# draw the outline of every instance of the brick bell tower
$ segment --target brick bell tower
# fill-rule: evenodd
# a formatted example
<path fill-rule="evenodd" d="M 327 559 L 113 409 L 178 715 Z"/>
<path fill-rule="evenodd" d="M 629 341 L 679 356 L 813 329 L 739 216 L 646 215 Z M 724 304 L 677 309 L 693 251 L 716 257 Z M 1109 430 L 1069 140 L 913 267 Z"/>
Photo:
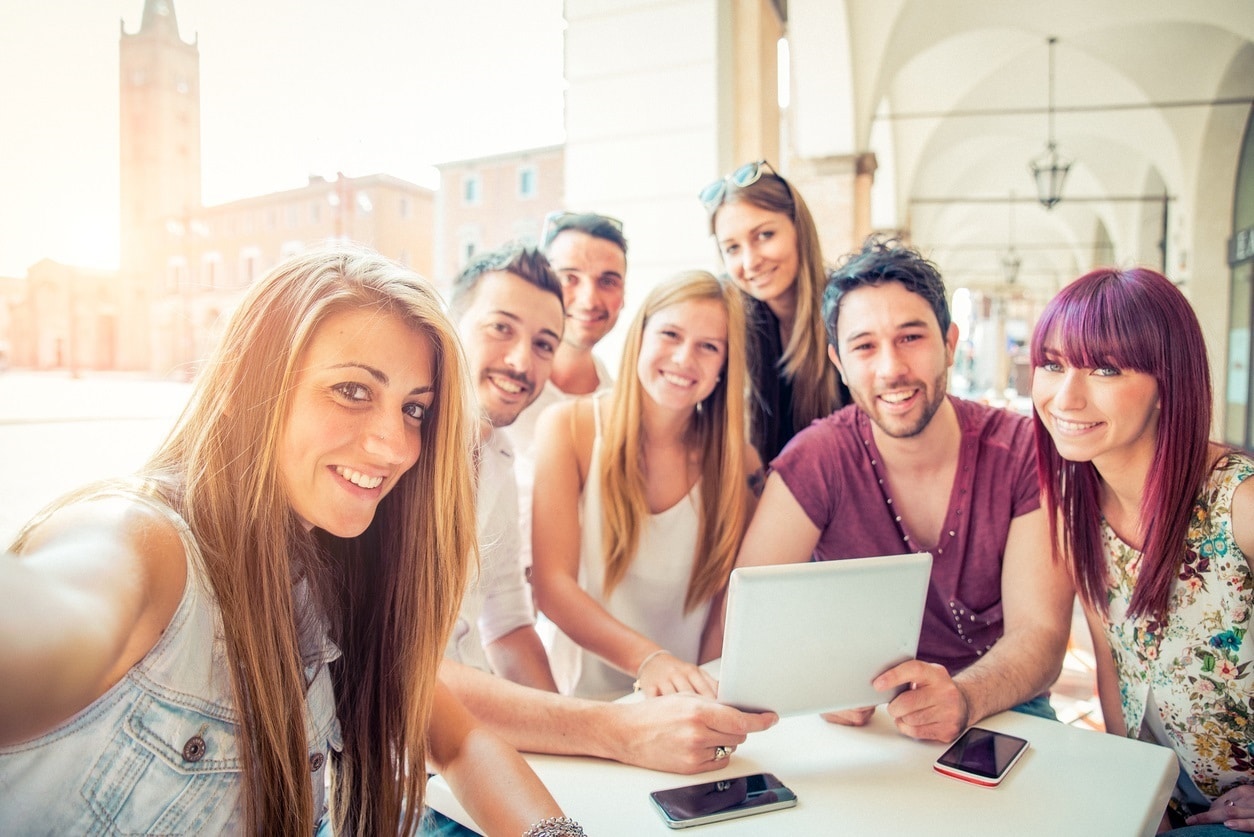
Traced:
<path fill-rule="evenodd" d="M 188 234 L 188 221 L 201 205 L 200 92 L 198 38 L 187 44 L 180 37 L 173 0 L 145 0 L 139 30 L 131 34 L 122 21 L 120 41 L 120 280 L 122 284 L 118 362 L 122 368 L 147 369 L 152 364 L 152 310 L 155 298 L 170 291 L 170 256 L 186 246 L 177 239 Z"/>

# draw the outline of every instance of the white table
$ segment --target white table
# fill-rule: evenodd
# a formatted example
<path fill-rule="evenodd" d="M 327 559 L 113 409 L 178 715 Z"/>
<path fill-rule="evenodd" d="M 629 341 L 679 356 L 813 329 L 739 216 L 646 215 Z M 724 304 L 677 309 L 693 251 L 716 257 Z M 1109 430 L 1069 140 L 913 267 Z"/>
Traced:
<path fill-rule="evenodd" d="M 1011 712 L 1000 713 L 978 725 L 1027 738 L 1031 747 L 998 788 L 983 788 L 940 775 L 931 768 L 945 745 L 915 741 L 899 734 L 882 706 L 867 727 L 852 728 L 829 724 L 815 715 L 787 718 L 768 731 L 752 735 L 720 771 L 689 776 L 658 772 L 593 758 L 528 755 L 527 760 L 568 815 L 580 821 L 590 836 L 688 834 L 694 837 L 727 837 L 731 835 L 952 835 L 962 837 L 985 835 L 1153 835 L 1177 775 L 1177 760 L 1169 749 Z M 651 791 L 763 771 L 774 773 L 799 796 L 797 807 L 674 832 L 665 825 L 647 797 Z M 428 804 L 459 821 L 475 827 L 438 775 L 428 783 Z"/>

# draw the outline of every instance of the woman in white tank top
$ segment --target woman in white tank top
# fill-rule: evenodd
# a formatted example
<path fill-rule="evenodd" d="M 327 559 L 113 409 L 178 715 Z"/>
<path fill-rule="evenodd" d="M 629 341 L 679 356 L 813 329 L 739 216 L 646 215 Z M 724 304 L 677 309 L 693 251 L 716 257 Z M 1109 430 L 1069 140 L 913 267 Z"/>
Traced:
<path fill-rule="evenodd" d="M 744 313 L 737 289 L 708 273 L 694 270 L 679 275 L 652 290 L 629 329 L 616 386 L 608 398 L 587 398 L 554 406 L 543 414 L 536 429 L 538 450 L 533 513 L 533 583 L 539 606 L 560 630 L 551 653 L 555 677 L 563 693 L 602 699 L 616 698 L 636 686 L 648 696 L 686 691 L 714 696 L 714 681 L 699 669 L 707 620 L 724 587 L 757 496 L 750 486 L 760 484 L 761 461 L 745 435 Z"/>

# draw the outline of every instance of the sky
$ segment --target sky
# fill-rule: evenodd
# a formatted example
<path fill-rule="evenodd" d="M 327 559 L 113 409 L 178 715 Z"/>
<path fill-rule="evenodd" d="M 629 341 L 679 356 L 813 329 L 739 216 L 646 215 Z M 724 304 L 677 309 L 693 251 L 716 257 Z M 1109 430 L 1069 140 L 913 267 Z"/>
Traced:
<path fill-rule="evenodd" d="M 202 198 L 207 205 L 304 185 L 309 176 L 388 174 L 434 188 L 439 182 L 434 163 L 559 143 L 563 140 L 563 0 L 173 0 L 183 40 L 198 39 L 200 53 Z M 122 24 L 129 33 L 138 30 L 144 0 L 30 0 L 8 7 L 0 33 L 0 276 L 23 276 L 30 265 L 45 257 L 76 265 L 116 268 L 118 256 L 118 44 Z"/>

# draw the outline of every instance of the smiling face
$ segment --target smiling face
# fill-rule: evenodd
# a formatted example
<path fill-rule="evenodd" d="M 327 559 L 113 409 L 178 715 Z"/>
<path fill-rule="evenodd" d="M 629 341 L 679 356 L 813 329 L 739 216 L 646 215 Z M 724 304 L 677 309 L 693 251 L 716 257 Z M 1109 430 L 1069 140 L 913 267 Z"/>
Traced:
<path fill-rule="evenodd" d="M 718 382 L 727 358 L 728 326 L 726 309 L 720 302 L 710 299 L 694 299 L 661 308 L 650 316 L 644 327 L 637 365 L 637 374 L 645 393 L 660 406 L 680 411 L 693 409 L 712 393 Z"/>
<path fill-rule="evenodd" d="M 951 324 L 948 334 L 942 336 L 935 312 L 925 299 L 892 280 L 881 285 L 864 286 L 845 294 L 841 301 L 837 323 L 837 348 L 829 347 L 829 356 L 840 371 L 855 402 L 875 424 L 877 431 L 894 438 L 910 438 L 922 433 L 945 400 L 948 369 L 952 363 L 958 335 L 957 327 Z"/>
<path fill-rule="evenodd" d="M 741 289 L 751 296 L 767 304 L 778 315 L 779 309 L 791 311 L 795 297 L 799 263 L 796 227 L 787 214 L 762 208 L 743 200 L 723 204 L 717 211 L 714 221 L 715 237 L 727 272 Z"/>
<path fill-rule="evenodd" d="M 567 229 L 557 234 L 549 245 L 546 254 L 563 287 L 566 321 L 563 342 L 581 350 L 589 350 L 613 328 L 623 307 L 625 299 L 625 252 L 612 241 L 592 236 L 579 230 Z"/>
<path fill-rule="evenodd" d="M 458 321 L 458 328 L 481 407 L 494 426 L 501 427 L 511 424 L 523 409 L 535 400 L 548 380 L 563 327 L 562 303 L 555 295 L 511 273 L 497 271 L 483 275 L 475 286 L 473 300 Z"/>
<path fill-rule="evenodd" d="M 1156 448 L 1160 403 L 1157 380 L 1147 373 L 1108 366 L 1089 368 L 1071 366 L 1055 351 L 1047 347 L 1044 352 L 1047 361 L 1033 371 L 1032 396 L 1035 408 L 1061 456 L 1070 461 L 1091 461 L 1101 472 L 1134 462 L 1145 468 L 1152 459 Z"/>
<path fill-rule="evenodd" d="M 278 470 L 291 507 L 306 529 L 318 528 L 343 538 L 359 536 L 369 525 L 381 500 L 420 456 L 422 418 L 433 402 L 433 350 L 430 340 L 394 314 L 356 309 L 328 315 L 316 329 L 297 362 L 294 386 L 278 449 Z"/>

